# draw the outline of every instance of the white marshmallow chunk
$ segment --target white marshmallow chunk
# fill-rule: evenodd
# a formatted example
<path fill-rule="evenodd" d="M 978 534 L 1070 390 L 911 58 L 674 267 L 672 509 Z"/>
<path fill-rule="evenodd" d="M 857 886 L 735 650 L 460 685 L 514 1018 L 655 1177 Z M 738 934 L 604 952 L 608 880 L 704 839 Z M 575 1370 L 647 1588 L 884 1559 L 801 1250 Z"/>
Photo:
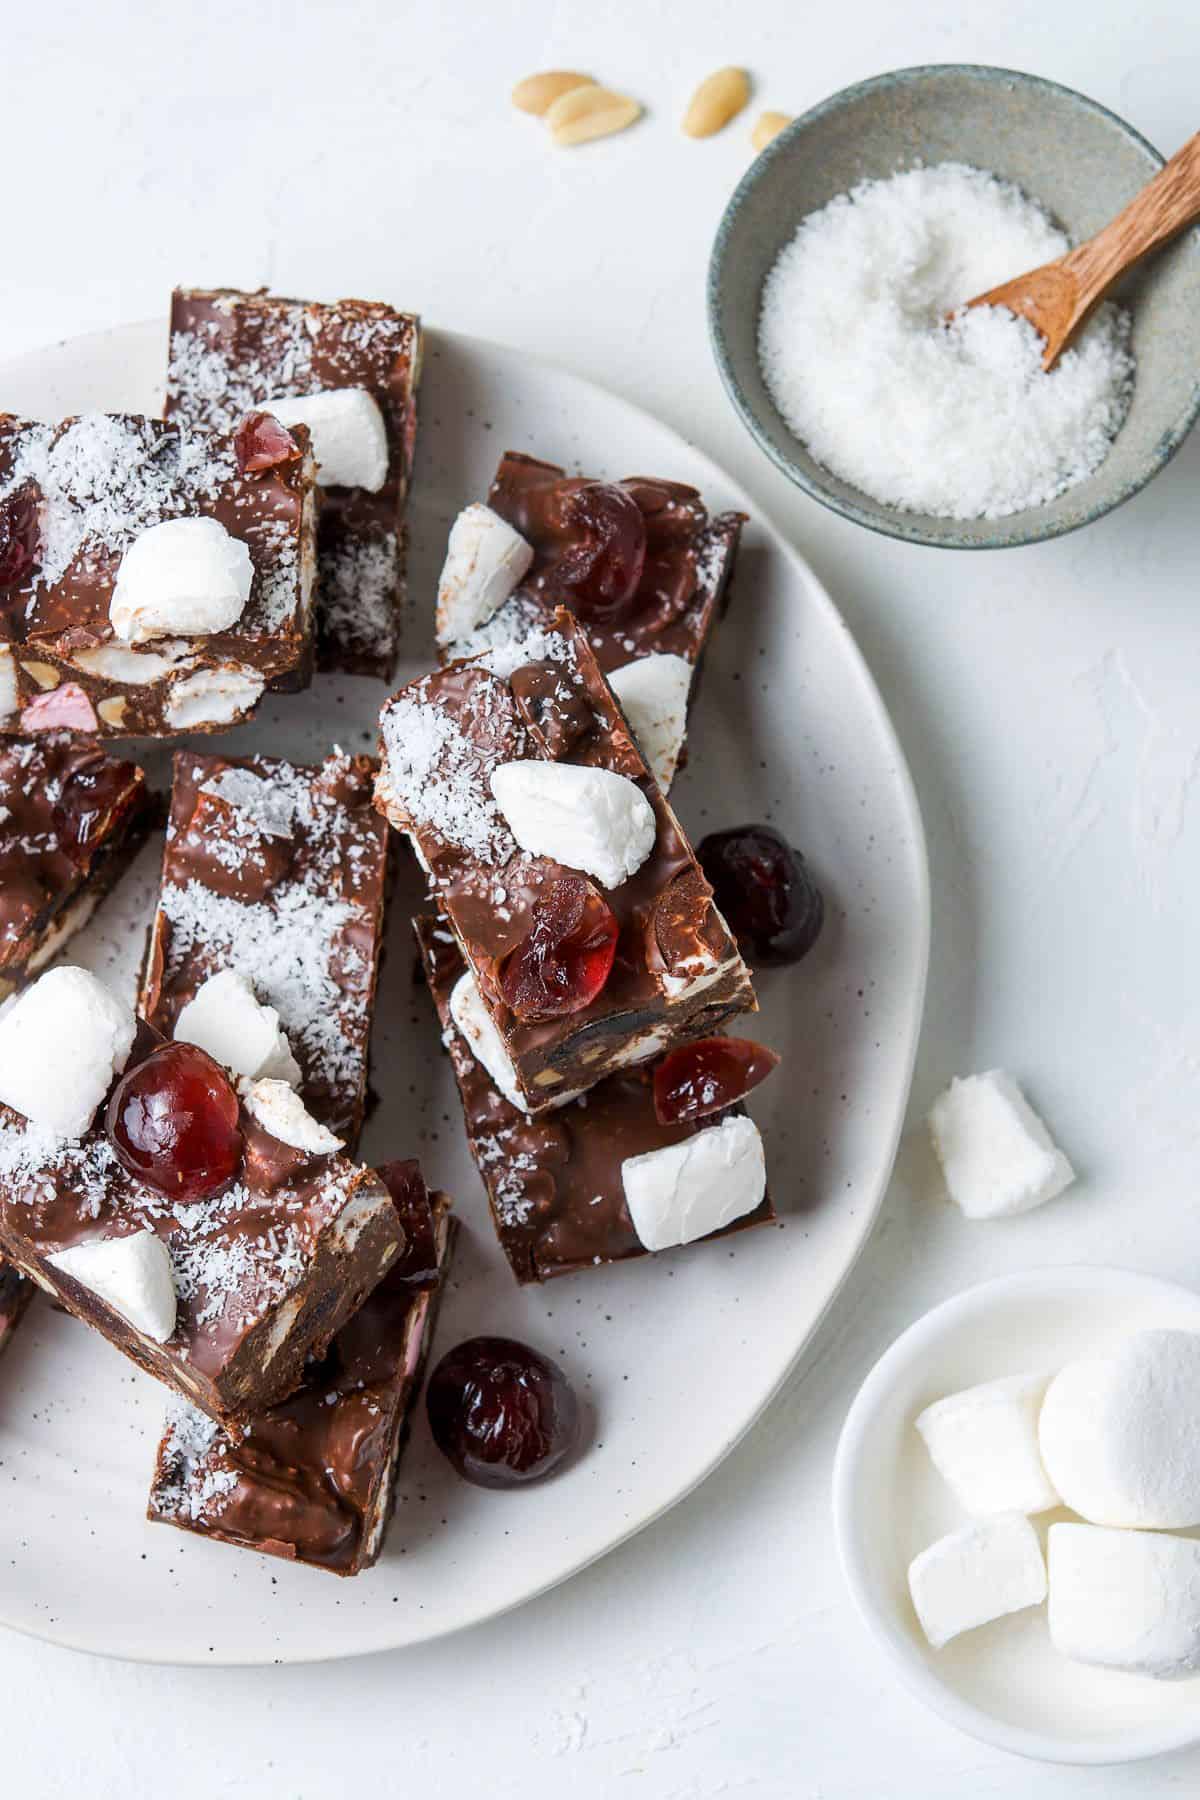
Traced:
<path fill-rule="evenodd" d="M 10 646 L 0 644 L 0 719 L 6 719 L 12 716 L 18 711 L 19 701 L 15 659 Z"/>
<path fill-rule="evenodd" d="M 446 557 L 439 582 L 436 611 L 437 643 L 444 645 L 455 642 L 488 621 L 517 588 L 533 561 L 533 547 L 504 520 L 485 504 L 472 503 L 458 515 L 449 533 Z"/>
<path fill-rule="evenodd" d="M 1011 1511 L 1032 1515 L 1056 1506 L 1060 1499 L 1044 1470 L 1038 1444 L 1038 1414 L 1049 1378 L 1045 1373 L 1021 1375 L 995 1380 L 955 1393 L 927 1407 L 915 1421 L 935 1466 L 969 1514 L 980 1516 Z"/>
<path fill-rule="evenodd" d="M 139 1332 L 162 1344 L 172 1336 L 176 1325 L 177 1301 L 170 1257 L 165 1244 L 148 1228 L 127 1236 L 82 1243 L 49 1256 L 50 1264 L 86 1287 Z"/>
<path fill-rule="evenodd" d="M 622 1178 L 627 1207 L 637 1236 L 646 1249 L 652 1252 L 693 1242 L 753 1211 L 762 1201 L 766 1187 L 765 1158 L 759 1129 L 746 1115 L 729 1117 L 677 1144 L 623 1160 Z"/>
<path fill-rule="evenodd" d="M 908 1572 L 909 1589 L 919 1622 L 931 1646 L 937 1650 L 962 1633 L 1019 1610 L 1042 1603 L 1047 1593 L 1046 1569 L 1036 1531 L 1024 1515 L 1012 1511 L 977 1520 L 936 1541 L 912 1560 Z"/>
<path fill-rule="evenodd" d="M 1054 1648 L 1075 1661 L 1163 1680 L 1200 1676 L 1200 1541 L 1157 1533 L 1108 1529 L 1085 1524 L 1055 1523 L 1048 1532 L 1049 1601 L 1048 1622 Z"/>
<path fill-rule="evenodd" d="M 687 708 L 693 669 L 684 658 L 671 654 L 654 654 L 629 663 L 609 674 L 609 685 L 618 700 L 645 759 L 660 788 L 666 792 L 673 781 L 686 734 Z"/>
<path fill-rule="evenodd" d="M 262 1128 L 281 1142 L 314 1155 L 330 1155 L 341 1147 L 342 1141 L 309 1114 L 298 1094 L 285 1080 L 259 1078 L 239 1081 L 239 1090 L 248 1111 Z"/>
<path fill-rule="evenodd" d="M 968 1218 L 986 1219 L 1023 1213 L 1059 1195 L 1074 1179 L 1074 1170 L 1009 1074 L 995 1070 L 954 1081 L 935 1103 L 929 1115 L 929 1128 L 950 1196 Z"/>
<path fill-rule="evenodd" d="M 174 1030 L 174 1039 L 198 1045 L 234 1074 L 250 1078 L 265 1077 L 298 1086 L 302 1074 L 279 1022 L 277 1009 L 260 1004 L 249 981 L 243 974 L 226 968 L 206 980 L 180 1012 Z"/>
<path fill-rule="evenodd" d="M 322 486 L 356 487 L 377 493 L 387 479 L 389 458 L 385 422 L 376 400 L 362 388 L 338 388 L 299 397 L 274 397 L 264 402 L 262 408 L 275 416 L 285 427 L 304 425 L 309 429 L 318 478 Z"/>
<path fill-rule="evenodd" d="M 110 604 L 110 620 L 117 638 L 132 645 L 163 636 L 207 635 L 229 628 L 239 619 L 250 597 L 254 569 L 246 543 L 232 536 L 219 521 L 206 517 L 186 517 L 163 521 L 140 533 L 125 552 L 119 566 Z"/>
<path fill-rule="evenodd" d="M 41 1128 L 62 1137 L 79 1138 L 87 1131 L 115 1076 L 126 1066 L 137 1025 L 132 1010 L 114 997 L 92 973 L 73 966 L 55 968 L 40 977 L 0 1018 L 0 1099 Z"/>
<path fill-rule="evenodd" d="M 1200 1334 L 1176 1329 L 1154 1329 L 1133 1333 L 1109 1356 L 1076 1359 L 1064 1366 L 1049 1385 L 1040 1415 L 1039 1434 L 1042 1459 L 1065 1504 L 1093 1524 L 1127 1528 L 1178 1529 L 1200 1524 Z"/>
<path fill-rule="evenodd" d="M 232 722 L 251 710 L 261 696 L 265 685 L 263 676 L 257 671 L 235 665 L 226 665 L 216 669 L 203 669 L 172 681 L 164 714 L 168 723 L 180 729 L 193 729 L 206 724 L 224 724 Z"/>
<path fill-rule="evenodd" d="M 459 1033 L 477 1062 L 481 1065 L 504 1098 L 521 1111 L 528 1113 L 528 1103 L 519 1088 L 515 1070 L 499 1032 L 481 997 L 474 974 L 468 971 L 459 978 L 451 992 L 449 1003 L 450 1014 Z"/>
<path fill-rule="evenodd" d="M 636 783 L 610 770 L 531 759 L 502 764 L 491 775 L 492 792 L 518 845 L 529 854 L 546 856 L 588 874 L 608 890 L 618 887 L 638 870 L 654 848 L 657 827 L 653 810 Z"/>

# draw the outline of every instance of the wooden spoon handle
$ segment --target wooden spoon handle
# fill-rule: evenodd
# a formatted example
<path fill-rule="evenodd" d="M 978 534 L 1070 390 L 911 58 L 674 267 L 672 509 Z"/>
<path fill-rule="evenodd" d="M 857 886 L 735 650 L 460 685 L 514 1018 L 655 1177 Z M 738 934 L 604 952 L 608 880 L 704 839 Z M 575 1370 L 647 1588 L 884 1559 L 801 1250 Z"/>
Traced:
<path fill-rule="evenodd" d="M 1159 172 L 1106 227 L 1063 259 L 1076 277 L 1081 300 L 1092 304 L 1130 266 L 1160 247 L 1200 216 L 1200 133 L 1195 135 L 1171 158 Z"/>

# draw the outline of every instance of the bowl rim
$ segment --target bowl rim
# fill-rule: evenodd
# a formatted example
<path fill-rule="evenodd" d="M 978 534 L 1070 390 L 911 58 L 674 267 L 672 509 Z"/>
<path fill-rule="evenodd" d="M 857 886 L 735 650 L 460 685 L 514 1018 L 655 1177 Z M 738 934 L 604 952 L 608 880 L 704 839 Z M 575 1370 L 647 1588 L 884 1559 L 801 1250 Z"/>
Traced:
<path fill-rule="evenodd" d="M 772 443 L 735 372 L 721 320 L 721 300 L 731 239 L 742 205 L 773 163 L 793 142 L 830 113 L 873 92 L 936 78 L 965 75 L 985 83 L 1013 81 L 1069 102 L 1105 120 L 1161 168 L 1166 158 L 1146 137 L 1108 107 L 1073 88 L 1040 75 L 990 64 L 943 63 L 916 65 L 875 75 L 841 89 L 793 119 L 750 164 L 724 208 L 710 255 L 706 283 L 706 308 L 710 343 L 726 393 L 757 446 L 790 481 L 828 509 L 877 534 L 930 548 L 975 551 L 1020 548 L 1069 534 L 1105 516 L 1140 492 L 1174 457 L 1200 415 L 1200 371 L 1193 381 L 1190 397 L 1142 469 L 1111 496 L 1096 502 L 1083 514 L 1070 520 L 1037 520 L 1047 509 L 1034 507 L 1008 517 L 1031 521 L 1021 534 L 967 539 L 933 534 L 912 522 L 922 516 L 872 503 L 882 514 L 830 491 Z M 1179 241 L 1200 240 L 1199 225 L 1181 234 Z M 947 534 L 966 521 L 945 519 Z"/>
<path fill-rule="evenodd" d="M 944 1330 L 976 1317 L 994 1303 L 1016 1298 L 1060 1298 L 1065 1291 L 1179 1301 L 1195 1307 L 1200 1328 L 1200 1291 L 1148 1272 L 1101 1264 L 1066 1264 L 1018 1271 L 973 1285 L 934 1306 L 903 1330 L 873 1365 L 854 1397 L 839 1435 L 832 1472 L 832 1506 L 835 1539 L 841 1568 L 855 1608 L 905 1689 L 945 1721 L 970 1737 L 1028 1759 L 1059 1764 L 1103 1766 L 1138 1761 L 1195 1745 L 1200 1739 L 1200 1708 L 1190 1723 L 1135 1728 L 1103 1744 L 1087 1738 L 1060 1737 L 1003 1721 L 955 1693 L 928 1665 L 907 1633 L 901 1632 L 874 1599 L 863 1570 L 856 1520 L 861 1485 L 858 1476 L 861 1460 L 875 1430 L 880 1409 L 889 1398 L 900 1374 L 918 1361 Z"/>

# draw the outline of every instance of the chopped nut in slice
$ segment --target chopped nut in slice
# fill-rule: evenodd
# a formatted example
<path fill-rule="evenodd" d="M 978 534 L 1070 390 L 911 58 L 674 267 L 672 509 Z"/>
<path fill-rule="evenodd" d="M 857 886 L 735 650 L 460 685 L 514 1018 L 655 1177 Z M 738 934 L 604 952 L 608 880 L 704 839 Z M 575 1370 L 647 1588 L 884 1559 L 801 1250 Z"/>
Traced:
<path fill-rule="evenodd" d="M 41 689 L 46 690 L 55 688 L 60 680 L 60 673 L 54 666 L 44 662 L 31 660 L 22 664 L 24 672 L 32 678 Z"/>
<path fill-rule="evenodd" d="M 787 126 L 792 122 L 792 116 L 778 111 L 769 110 L 763 112 L 756 123 L 751 135 L 751 142 L 756 153 L 761 151 Z"/>
<path fill-rule="evenodd" d="M 127 704 L 125 696 L 114 696 L 98 702 L 97 713 L 106 723 L 115 728 L 121 726 L 123 722 Z"/>
<path fill-rule="evenodd" d="M 555 146 L 568 147 L 624 130 L 641 116 L 642 108 L 635 100 L 595 85 L 590 85 L 559 95 L 544 115 Z"/>
<path fill-rule="evenodd" d="M 534 74 L 517 83 L 511 94 L 512 102 L 519 109 L 534 116 L 544 116 L 553 102 L 563 95 L 582 87 L 595 86 L 593 78 L 578 72 L 554 70 Z"/>
<path fill-rule="evenodd" d="M 749 82 L 744 70 L 730 66 L 715 72 L 703 81 L 692 96 L 683 120 L 683 133 L 694 138 L 705 138 L 722 130 L 747 104 L 750 92 Z"/>

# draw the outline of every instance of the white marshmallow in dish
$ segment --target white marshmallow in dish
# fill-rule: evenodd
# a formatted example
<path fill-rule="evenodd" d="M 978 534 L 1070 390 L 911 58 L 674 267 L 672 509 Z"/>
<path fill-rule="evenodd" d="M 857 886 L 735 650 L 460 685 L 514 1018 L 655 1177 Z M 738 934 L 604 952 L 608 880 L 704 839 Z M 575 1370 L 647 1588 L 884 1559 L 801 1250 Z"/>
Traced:
<path fill-rule="evenodd" d="M 110 621 L 116 637 L 131 645 L 161 637 L 210 635 L 235 625 L 250 598 L 254 569 L 246 543 L 230 534 L 218 520 L 206 517 L 186 517 L 163 521 L 141 532 L 130 544 L 120 562 L 110 604 Z"/>
<path fill-rule="evenodd" d="M 129 1235 L 82 1243 L 49 1256 L 51 1265 L 94 1293 L 138 1331 L 162 1344 L 172 1336 L 176 1325 L 177 1299 L 169 1253 L 164 1243 L 148 1228 Z"/>
<path fill-rule="evenodd" d="M 1174 1329 L 1152 1329 L 1131 1334 L 1111 1355 L 1076 1359 L 1063 1367 L 1049 1385 L 1040 1415 L 1039 1436 L 1043 1463 L 1066 1505 L 1094 1524 L 1125 1528 L 1180 1529 L 1200 1524 L 1200 1333 Z"/>
<path fill-rule="evenodd" d="M 472 503 L 459 514 L 449 532 L 446 557 L 437 589 L 436 632 L 438 644 L 445 645 L 458 641 L 488 621 L 511 596 L 531 566 L 534 554 L 532 546 L 493 510 L 481 503 Z"/>
<path fill-rule="evenodd" d="M 1049 1630 L 1055 1648 L 1075 1661 L 1161 1680 L 1184 1679 L 1200 1675 L 1200 1541 L 1158 1533 L 1104 1528 L 1086 1524 L 1055 1523 L 1048 1532 Z"/>
<path fill-rule="evenodd" d="M 631 1221 L 640 1242 L 651 1252 L 687 1244 L 719 1230 L 758 1208 L 766 1191 L 765 1157 L 758 1127 L 745 1115 L 734 1115 L 674 1145 L 625 1159 L 622 1164 L 622 1183 Z"/>
<path fill-rule="evenodd" d="M 943 1171 L 949 1195 L 969 1219 L 988 1219 L 1022 1213 L 1058 1196 L 1074 1179 L 1074 1170 L 1009 1074 L 995 1070 L 954 1081 L 932 1106 L 928 1122 L 934 1148 Z"/>
<path fill-rule="evenodd" d="M 657 829 L 654 811 L 635 782 L 610 770 L 557 762 L 530 760 L 500 764 L 491 775 L 491 791 L 518 845 L 529 854 L 546 856 L 590 875 L 608 890 L 618 887 L 641 867 L 653 848 Z"/>
<path fill-rule="evenodd" d="M 249 1080 L 243 1078 L 238 1085 L 246 1109 L 262 1128 L 281 1142 L 313 1155 L 331 1155 L 341 1147 L 342 1141 L 309 1114 L 297 1092 L 284 1080 L 264 1078 Z"/>
<path fill-rule="evenodd" d="M 686 733 L 688 699 L 693 675 L 692 665 L 675 654 L 655 654 L 634 661 L 612 672 L 608 679 L 644 757 L 660 788 L 666 792 L 674 778 Z"/>
<path fill-rule="evenodd" d="M 933 1463 L 967 1512 L 977 1516 L 1009 1511 L 1032 1515 L 1056 1506 L 1060 1499 L 1043 1466 L 1038 1443 L 1038 1415 L 1050 1376 L 1042 1372 L 993 1380 L 945 1397 L 926 1408 L 915 1420 Z"/>
<path fill-rule="evenodd" d="M 62 966 L 44 973 L 0 1018 L 0 1099 L 39 1127 L 61 1137 L 80 1138 L 87 1131 L 114 1078 L 124 1068 L 133 1044 L 137 1022 L 131 1009 L 113 996 L 93 974 L 78 967 Z"/>
<path fill-rule="evenodd" d="M 260 408 L 269 412 L 286 427 L 304 425 L 309 429 L 318 480 L 322 486 L 357 487 L 376 493 L 387 480 L 389 458 L 386 427 L 377 401 L 362 388 L 339 388 L 297 397 L 271 397 Z"/>
<path fill-rule="evenodd" d="M 174 1030 L 174 1039 L 197 1045 L 238 1076 L 275 1078 L 297 1087 L 302 1074 L 279 1022 L 278 1010 L 260 1003 L 249 980 L 241 973 L 227 968 L 208 978 L 179 1013 Z"/>
<path fill-rule="evenodd" d="M 908 1572 L 909 1591 L 921 1626 L 931 1646 L 938 1649 L 962 1633 L 1006 1615 L 1043 1602 L 1047 1591 L 1046 1569 L 1036 1531 L 1024 1514 L 1009 1512 L 974 1521 L 930 1545 L 911 1561 Z"/>

